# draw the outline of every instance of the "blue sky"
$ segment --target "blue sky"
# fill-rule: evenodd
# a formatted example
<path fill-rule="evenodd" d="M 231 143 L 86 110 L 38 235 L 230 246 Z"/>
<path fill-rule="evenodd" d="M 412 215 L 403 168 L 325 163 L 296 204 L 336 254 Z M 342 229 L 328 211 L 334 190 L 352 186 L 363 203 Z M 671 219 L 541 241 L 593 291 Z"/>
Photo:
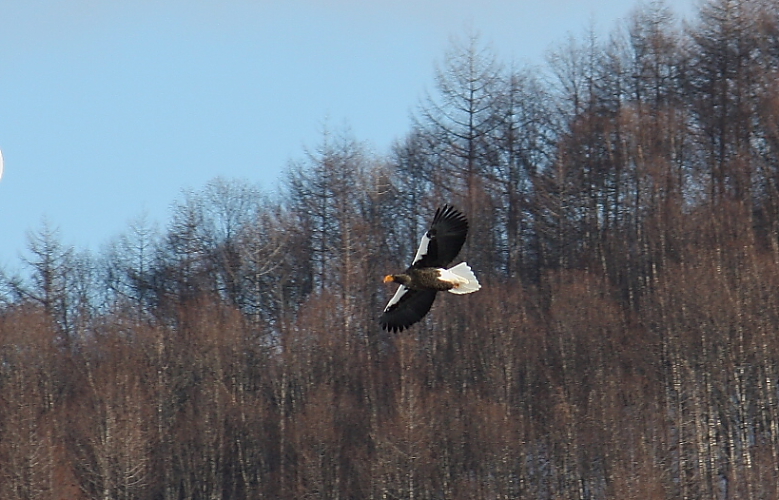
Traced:
<path fill-rule="evenodd" d="M 14 271 L 26 253 L 27 232 L 41 229 L 44 219 L 59 230 L 63 244 L 96 251 L 141 215 L 165 225 L 170 207 L 184 189 L 199 189 L 216 176 L 246 180 L 271 191 L 291 160 L 302 159 L 306 147 L 316 147 L 325 127 L 338 131 L 346 129 L 381 155 L 410 129 L 410 115 L 433 84 L 434 69 L 454 37 L 476 31 L 504 62 L 542 65 L 545 53 L 571 35 L 580 36 L 591 23 L 604 36 L 638 4 L 619 0 L 395 0 L 391 1 L 341 0 L 136 0 L 130 3 L 105 0 L 0 0 L 0 147 L 5 159 L 5 172 L 0 183 L 0 267 Z M 693 0 L 672 3 L 677 13 L 693 4 Z"/>

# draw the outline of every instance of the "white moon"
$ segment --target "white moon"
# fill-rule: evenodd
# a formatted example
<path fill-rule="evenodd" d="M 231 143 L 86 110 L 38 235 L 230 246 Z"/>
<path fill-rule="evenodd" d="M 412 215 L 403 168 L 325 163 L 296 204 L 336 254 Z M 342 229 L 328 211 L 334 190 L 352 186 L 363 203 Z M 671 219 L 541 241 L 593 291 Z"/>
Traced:
<path fill-rule="evenodd" d="M 2 152 L 0 149 L 0 179 L 2 179 L 3 171 L 3 163 L 4 165 L 3 159 Z"/>

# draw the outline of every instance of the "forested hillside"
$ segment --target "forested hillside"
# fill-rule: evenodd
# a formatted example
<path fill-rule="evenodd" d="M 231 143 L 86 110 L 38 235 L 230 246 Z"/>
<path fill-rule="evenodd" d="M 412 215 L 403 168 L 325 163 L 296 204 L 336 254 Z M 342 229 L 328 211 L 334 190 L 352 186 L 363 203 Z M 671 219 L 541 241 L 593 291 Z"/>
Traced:
<path fill-rule="evenodd" d="M 222 177 L 181 197 L 164 229 L 139 220 L 97 254 L 68 247 L 48 225 L 33 233 L 21 275 L 5 270 L 0 296 L 0 498 L 6 499 L 550 499 L 777 499 L 779 495 L 779 14 L 775 0 L 708 0 L 689 25 L 681 25 L 661 3 L 644 6 L 605 37 L 585 36 L 559 43 L 542 69 L 512 67 L 477 37 L 466 37 L 443 55 L 432 87 L 390 153 L 379 155 L 349 133 L 327 132 L 318 146 L 291 165 L 274 193 Z M 462 298 L 443 294 L 423 321 L 398 335 L 382 332 L 376 320 L 394 289 L 381 278 L 407 266 L 437 205 L 451 202 L 467 213 L 472 231 L 460 257 L 473 266 L 484 288 Z"/>

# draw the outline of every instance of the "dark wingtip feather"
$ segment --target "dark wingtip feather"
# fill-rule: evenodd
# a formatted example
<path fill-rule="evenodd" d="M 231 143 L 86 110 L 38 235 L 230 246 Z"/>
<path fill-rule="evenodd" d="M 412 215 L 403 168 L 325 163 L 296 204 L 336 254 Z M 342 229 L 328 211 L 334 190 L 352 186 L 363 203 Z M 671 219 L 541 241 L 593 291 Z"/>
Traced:
<path fill-rule="evenodd" d="M 436 292 L 428 290 L 409 290 L 409 292 L 396 304 L 389 310 L 384 312 L 379 321 L 383 329 L 393 333 L 401 331 L 411 326 L 421 320 L 429 311 L 436 297 Z"/>
<path fill-rule="evenodd" d="M 458 229 L 463 228 L 467 231 L 468 227 L 468 223 L 464 214 L 452 205 L 444 204 L 436 209 L 433 221 L 433 224 L 443 221 L 449 221 L 452 223 L 457 223 Z"/>

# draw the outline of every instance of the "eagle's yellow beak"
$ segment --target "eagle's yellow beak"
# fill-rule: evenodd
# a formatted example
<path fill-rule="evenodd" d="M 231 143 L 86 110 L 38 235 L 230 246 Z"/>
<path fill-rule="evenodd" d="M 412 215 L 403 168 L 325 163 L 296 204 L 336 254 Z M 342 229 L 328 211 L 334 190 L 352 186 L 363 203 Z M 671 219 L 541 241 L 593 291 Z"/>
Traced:
<path fill-rule="evenodd" d="M 383 280 L 384 283 L 389 283 L 394 282 L 394 277 L 391 275 L 386 275 Z"/>

